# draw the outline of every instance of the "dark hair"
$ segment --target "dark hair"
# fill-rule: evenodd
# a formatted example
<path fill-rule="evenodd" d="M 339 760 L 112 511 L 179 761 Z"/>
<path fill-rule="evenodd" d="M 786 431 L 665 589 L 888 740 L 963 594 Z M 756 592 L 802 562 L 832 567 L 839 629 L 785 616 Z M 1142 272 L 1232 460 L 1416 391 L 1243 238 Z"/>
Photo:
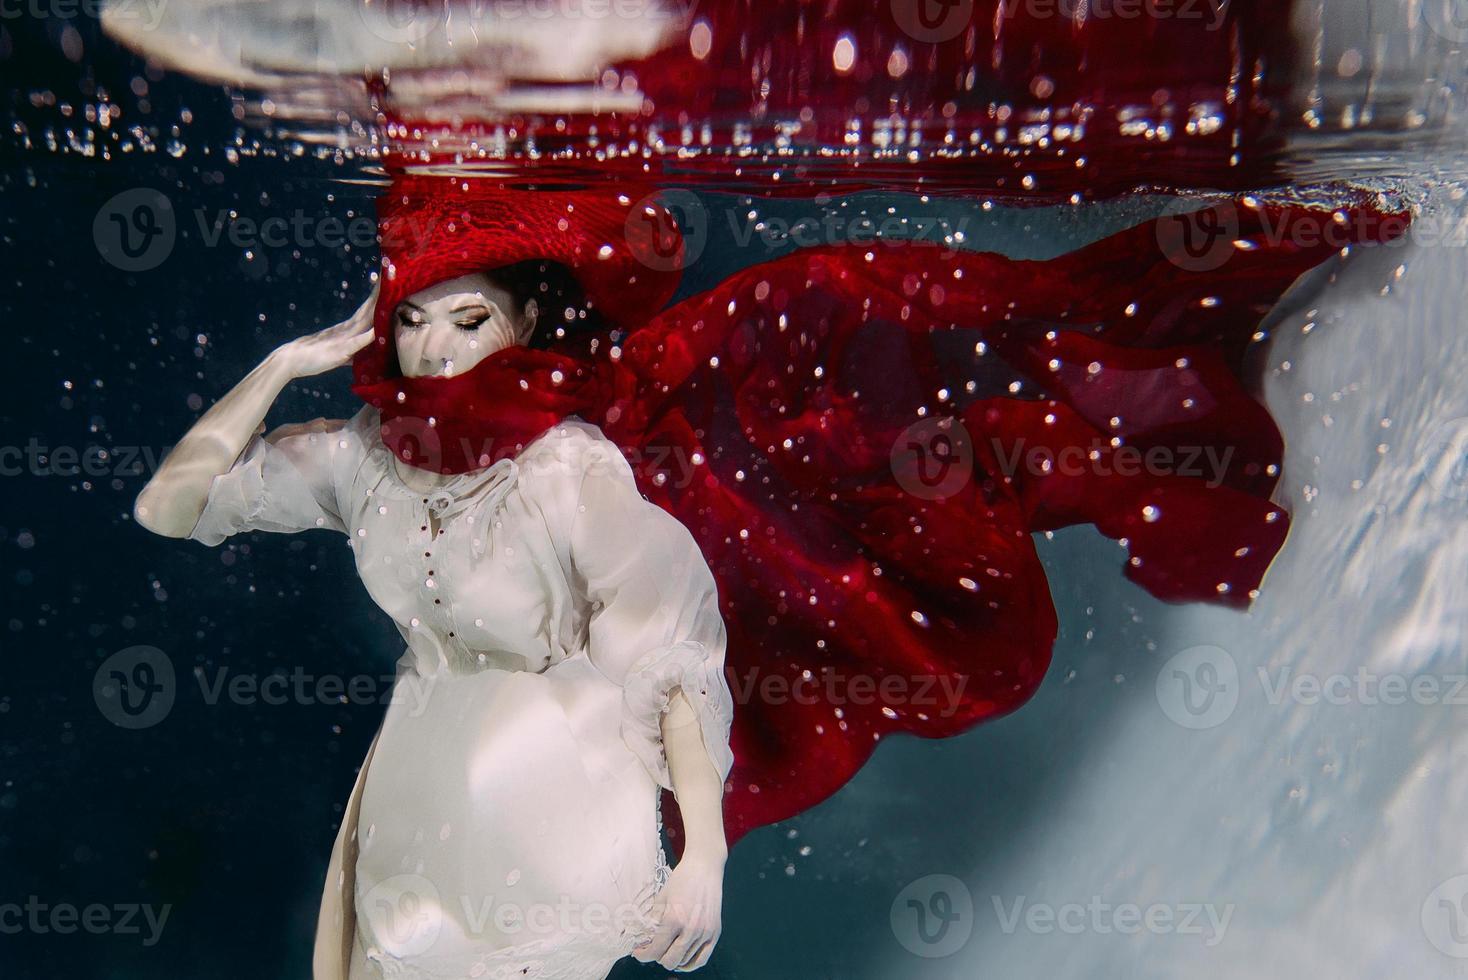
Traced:
<path fill-rule="evenodd" d="M 529 260 L 489 270 L 486 274 L 493 282 L 511 294 L 519 312 L 532 298 L 538 303 L 539 315 L 536 327 L 529 340 L 528 346 L 535 349 L 550 348 L 576 334 L 594 333 L 601 326 L 599 314 L 586 297 L 581 285 L 568 267 L 561 263 L 547 260 Z"/>

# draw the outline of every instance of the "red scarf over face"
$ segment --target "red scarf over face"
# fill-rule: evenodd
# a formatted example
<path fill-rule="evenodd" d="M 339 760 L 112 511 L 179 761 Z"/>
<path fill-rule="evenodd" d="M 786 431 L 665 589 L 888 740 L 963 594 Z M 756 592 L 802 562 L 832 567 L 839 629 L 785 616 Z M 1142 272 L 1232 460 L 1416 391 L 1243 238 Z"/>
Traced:
<path fill-rule="evenodd" d="M 610 337 L 576 334 L 552 351 L 512 347 L 482 359 L 472 370 L 451 378 L 408 378 L 401 375 L 394 343 L 393 314 L 401 302 L 420 290 L 446 280 L 534 259 L 554 260 L 571 269 L 607 325 L 645 322 L 666 304 L 677 285 L 677 272 L 659 271 L 640 262 L 637 254 L 665 257 L 662 268 L 677 268 L 682 243 L 667 213 L 649 202 L 631 206 L 643 192 L 544 192 L 501 188 L 486 181 L 424 177 L 399 179 L 378 203 L 383 262 L 381 290 L 375 316 L 376 341 L 354 359 L 355 393 L 382 411 L 384 441 L 403 461 L 444 474 L 462 473 L 517 454 L 529 442 L 568 414 L 592 418 L 611 403 L 612 361 L 592 354 L 593 341 L 603 356 L 611 349 Z"/>
<path fill-rule="evenodd" d="M 895 732 L 944 737 L 1020 706 L 1045 676 L 1057 626 L 1032 533 L 1085 522 L 1128 545 L 1127 575 L 1161 598 L 1246 605 L 1285 538 L 1288 517 L 1270 501 L 1283 451 L 1275 424 L 1240 381 L 1244 352 L 1262 316 L 1301 273 L 1332 256 L 1342 243 L 1395 238 L 1407 222 L 1356 203 L 1342 226 L 1325 210 L 1224 205 L 1193 220 L 1193 228 L 1238 227 L 1224 261 L 1201 263 L 1159 218 L 1048 262 L 923 247 L 830 246 L 805 249 L 737 272 L 711 290 L 664 308 L 677 282 L 677 233 L 663 211 L 639 201 L 645 190 L 557 192 L 511 190 L 486 180 L 417 177 L 398 180 L 382 201 L 384 276 L 374 343 L 357 357 L 355 392 L 382 410 L 384 442 L 403 460 L 444 473 L 462 472 L 514 453 L 568 413 L 595 423 L 628 454 L 645 495 L 689 527 L 715 575 L 729 637 L 727 668 L 736 703 L 726 821 L 730 839 L 816 804 L 850 779 L 882 737 Z M 397 374 L 391 315 L 402 298 L 440 281 L 529 259 L 552 259 L 571 267 L 608 326 L 598 335 L 572 334 L 547 350 L 507 349 L 452 379 L 403 379 Z"/>

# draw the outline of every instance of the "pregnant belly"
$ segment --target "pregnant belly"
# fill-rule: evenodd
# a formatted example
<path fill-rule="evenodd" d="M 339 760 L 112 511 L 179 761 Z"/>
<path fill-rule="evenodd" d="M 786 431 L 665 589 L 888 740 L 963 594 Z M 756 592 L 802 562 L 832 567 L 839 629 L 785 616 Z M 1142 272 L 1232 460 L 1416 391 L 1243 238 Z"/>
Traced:
<path fill-rule="evenodd" d="M 656 816 L 656 786 L 620 738 L 621 692 L 582 657 L 569 659 L 541 674 L 488 670 L 471 674 L 403 675 L 364 785 L 358 830 L 357 897 L 359 926 L 366 944 L 393 958 L 444 960 L 511 946 L 592 936 L 615 944 L 646 908 L 660 861 Z"/>

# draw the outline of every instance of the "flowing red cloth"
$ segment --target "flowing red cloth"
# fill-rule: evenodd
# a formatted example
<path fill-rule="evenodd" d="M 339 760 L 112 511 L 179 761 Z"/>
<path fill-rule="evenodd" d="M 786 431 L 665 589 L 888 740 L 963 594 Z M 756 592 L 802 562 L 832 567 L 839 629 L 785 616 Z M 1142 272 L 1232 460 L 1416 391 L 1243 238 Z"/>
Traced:
<path fill-rule="evenodd" d="M 1389 241 L 1405 231 L 1406 216 L 1380 213 L 1360 199 L 1336 211 L 1226 203 L 1190 218 L 1147 221 L 1051 261 L 1027 261 L 921 245 L 812 247 L 741 270 L 710 290 L 663 309 L 677 283 L 677 233 L 667 215 L 632 192 L 533 192 L 428 177 L 400 179 L 382 202 L 385 273 L 374 344 L 357 358 L 355 391 L 382 410 L 384 441 L 407 461 L 456 473 L 508 456 L 568 413 L 595 423 L 628 455 L 645 496 L 689 527 L 715 575 L 729 636 L 727 673 L 736 701 L 726 822 L 730 839 L 814 805 L 846 783 L 886 735 L 949 736 L 1020 706 L 1046 672 L 1058 625 L 1032 534 L 1084 522 L 1127 544 L 1126 575 L 1162 599 L 1247 605 L 1287 534 L 1288 516 L 1270 501 L 1283 455 L 1279 430 L 1242 381 L 1246 351 L 1263 316 L 1297 278 L 1348 243 Z M 510 348 L 452 379 L 397 378 L 390 317 L 400 300 L 438 281 L 531 258 L 556 259 L 572 268 L 607 321 L 600 331 L 573 331 L 546 350 Z M 1187 231 L 1228 229 L 1223 255 L 1201 249 Z"/>

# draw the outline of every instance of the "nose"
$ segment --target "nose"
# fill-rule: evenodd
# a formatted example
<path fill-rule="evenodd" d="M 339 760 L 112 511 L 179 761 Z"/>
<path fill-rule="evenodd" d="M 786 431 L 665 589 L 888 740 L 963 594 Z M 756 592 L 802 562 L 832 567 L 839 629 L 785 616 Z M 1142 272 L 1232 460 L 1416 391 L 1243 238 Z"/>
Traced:
<path fill-rule="evenodd" d="M 442 362 L 450 359 L 453 354 L 453 337 L 451 333 L 452 327 L 443 327 L 439 325 L 434 325 L 427 328 L 427 335 L 422 350 L 422 356 L 435 370 L 440 367 Z"/>

